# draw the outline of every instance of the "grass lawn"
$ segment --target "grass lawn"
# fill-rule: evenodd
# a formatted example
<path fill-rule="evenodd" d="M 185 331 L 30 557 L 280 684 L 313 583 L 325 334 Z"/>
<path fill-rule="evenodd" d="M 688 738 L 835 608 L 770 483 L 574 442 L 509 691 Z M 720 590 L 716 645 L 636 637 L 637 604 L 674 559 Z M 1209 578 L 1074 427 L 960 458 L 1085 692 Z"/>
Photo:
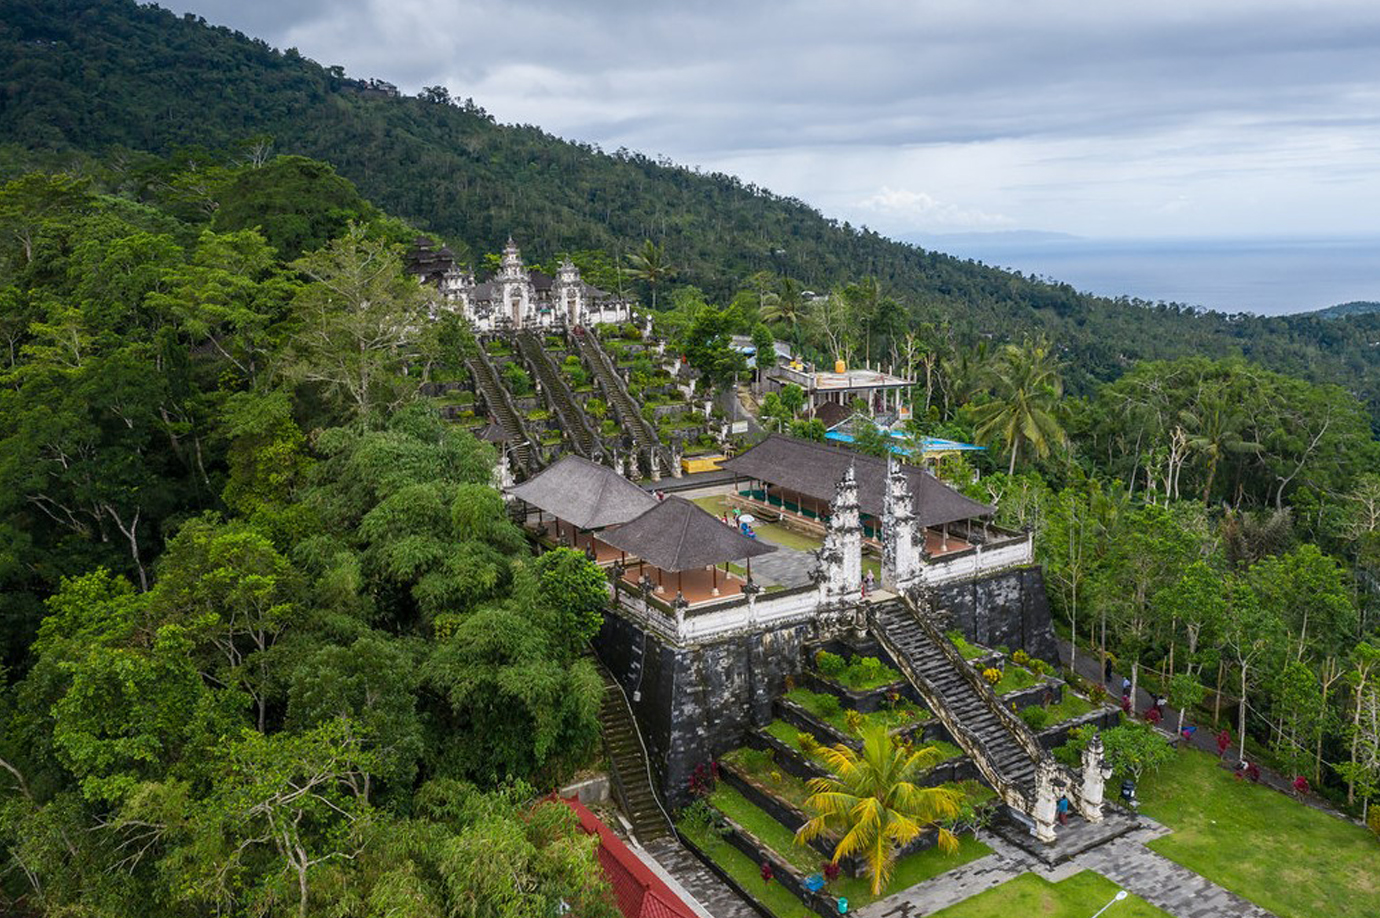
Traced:
<path fill-rule="evenodd" d="M 759 537 L 766 541 L 788 548 L 804 551 L 813 551 L 819 549 L 823 541 L 789 529 L 778 523 L 774 523 L 759 519 L 752 527 Z M 724 496 L 705 496 L 692 498 L 693 502 L 716 517 L 722 516 L 729 508 Z"/>
<path fill-rule="evenodd" d="M 1024 918 L 1088 918 L 1109 902 L 1119 890 L 1118 886 L 1100 875 L 1091 871 L 1085 871 L 1058 883 L 1052 883 L 1034 874 L 1026 873 L 996 887 L 934 914 L 934 918 L 1008 918 L 1015 915 Z M 1135 896 L 1131 896 L 1107 909 L 1106 918 L 1168 918 L 1166 913 Z"/>
<path fill-rule="evenodd" d="M 1004 671 L 1003 677 L 994 687 L 994 691 L 999 696 L 1011 692 L 1031 687 L 1038 682 L 1039 678 L 1023 667 L 1009 662 Z"/>
<path fill-rule="evenodd" d="M 812 848 L 796 841 L 794 833 L 736 790 L 721 783 L 709 797 L 710 804 L 742 827 L 803 875 L 817 872 L 825 858 Z"/>
<path fill-rule="evenodd" d="M 839 708 L 833 696 L 798 688 L 785 693 L 785 699 L 794 702 L 816 717 L 846 734 L 852 733 L 848 726 L 848 709 Z M 884 708 L 861 716 L 865 725 L 879 724 L 889 730 L 926 722 L 930 717 L 930 713 L 903 699 L 891 708 Z M 830 705 L 830 699 L 836 703 Z"/>
<path fill-rule="evenodd" d="M 802 810 L 804 802 L 809 795 L 809 791 L 804 781 L 780 769 L 767 752 L 746 747 L 741 747 L 727 753 L 720 758 L 721 763 L 731 766 L 761 789 Z"/>
<path fill-rule="evenodd" d="M 830 894 L 848 899 L 850 913 L 858 908 L 908 888 L 991 853 L 990 848 L 970 835 L 959 836 L 960 848 L 954 855 L 946 855 L 936 847 L 902 858 L 896 863 L 891 881 L 880 897 L 872 897 L 870 890 L 870 879 L 866 877 L 842 877 L 831 886 Z"/>
<path fill-rule="evenodd" d="M 955 646 L 964 659 L 971 660 L 983 655 L 988 652 L 986 649 L 973 644 L 964 639 L 961 633 L 957 631 L 949 631 L 946 635 Z"/>
<path fill-rule="evenodd" d="M 1173 829 L 1172 834 L 1151 843 L 1149 847 L 1283 918 L 1372 918 L 1380 913 L 1380 845 L 1369 832 L 1298 803 L 1277 791 L 1236 779 L 1206 753 L 1183 750 L 1175 760 L 1144 781 L 1138 789 L 1143 811 Z"/>
<path fill-rule="evenodd" d="M 776 719 L 764 729 L 767 733 L 779 740 L 791 749 L 801 753 L 827 770 L 828 767 L 824 759 L 817 750 L 807 753 L 800 749 L 797 739 L 800 733 L 804 732 L 794 725 L 782 719 Z"/>
<path fill-rule="evenodd" d="M 1075 694 L 1066 688 L 1062 699 L 1058 704 L 1052 705 L 1047 709 L 1050 713 L 1048 724 L 1052 726 L 1090 713 L 1097 708 L 1090 702 Z"/>
<path fill-rule="evenodd" d="M 778 918 L 817 918 L 814 912 L 806 908 L 803 903 L 777 882 L 765 883 L 760 876 L 760 865 L 711 832 L 680 822 L 679 826 L 684 834 L 699 846 L 715 863 L 768 908 Z"/>

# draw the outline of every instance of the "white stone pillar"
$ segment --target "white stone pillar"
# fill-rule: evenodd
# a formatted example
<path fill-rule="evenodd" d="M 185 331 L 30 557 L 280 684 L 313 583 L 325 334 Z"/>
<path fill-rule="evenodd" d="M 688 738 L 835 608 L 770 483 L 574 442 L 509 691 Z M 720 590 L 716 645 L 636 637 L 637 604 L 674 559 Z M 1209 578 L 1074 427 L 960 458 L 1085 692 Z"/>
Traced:
<path fill-rule="evenodd" d="M 1080 812 L 1091 824 L 1102 821 L 1106 781 L 1111 778 L 1112 770 L 1105 760 L 1103 744 L 1099 733 L 1094 735 L 1082 754 L 1082 780 L 1080 806 Z"/>
<path fill-rule="evenodd" d="M 920 535 L 917 530 L 913 499 L 907 478 L 894 456 L 889 456 L 882 525 L 883 556 L 881 582 L 882 588 L 899 593 L 916 580 L 921 568 L 919 545 Z"/>
<path fill-rule="evenodd" d="M 836 486 L 836 493 L 832 502 L 823 545 L 820 551 L 820 602 L 829 605 L 860 598 L 862 579 L 861 557 L 862 537 L 857 496 L 857 486 L 854 468 L 851 464 Z"/>
<path fill-rule="evenodd" d="M 1035 837 L 1043 843 L 1050 844 L 1056 840 L 1055 826 L 1057 819 L 1057 801 L 1055 785 L 1055 765 L 1046 759 L 1037 763 L 1035 779 L 1035 801 L 1031 816 L 1035 824 Z"/>

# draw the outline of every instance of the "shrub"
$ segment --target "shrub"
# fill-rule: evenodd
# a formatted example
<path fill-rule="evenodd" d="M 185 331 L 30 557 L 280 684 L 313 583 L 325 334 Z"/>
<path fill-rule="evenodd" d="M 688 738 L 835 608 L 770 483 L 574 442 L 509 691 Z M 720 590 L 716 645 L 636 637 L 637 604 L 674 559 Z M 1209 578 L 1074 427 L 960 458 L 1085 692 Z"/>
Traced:
<path fill-rule="evenodd" d="M 689 788 L 692 794 L 698 797 L 705 797 L 714 791 L 717 783 L 718 775 L 717 763 L 711 762 L 702 762 L 696 766 L 689 779 Z"/>
<path fill-rule="evenodd" d="M 861 731 L 865 721 L 863 715 L 858 711 L 854 709 L 850 709 L 845 714 L 845 721 L 847 728 L 850 733 L 857 734 Z"/>
<path fill-rule="evenodd" d="M 1011 660 L 1018 665 L 1027 666 L 1031 663 L 1031 658 L 1027 652 L 1022 649 L 1017 649 L 1012 655 Z"/>
<path fill-rule="evenodd" d="M 993 667 L 989 667 L 983 671 L 982 676 L 989 684 L 994 686 L 1000 682 L 1002 678 L 1002 671 Z"/>
<path fill-rule="evenodd" d="M 1054 667 L 1045 660 L 1036 658 L 1031 662 L 1030 669 L 1038 675 L 1043 676 L 1051 675 L 1054 671 Z"/>
<path fill-rule="evenodd" d="M 1370 807 L 1368 814 L 1367 823 L 1368 828 L 1380 838 L 1380 806 Z"/>
<path fill-rule="evenodd" d="M 501 373 L 510 390 L 514 395 L 521 396 L 534 392 L 533 384 L 530 376 L 521 366 L 514 362 L 510 362 L 503 366 Z"/>
<path fill-rule="evenodd" d="M 1095 682 L 1090 685 L 1087 693 L 1091 701 L 1097 704 L 1104 703 L 1108 695 L 1105 685 Z"/>
<path fill-rule="evenodd" d="M 1050 710 L 1040 706 L 1031 706 L 1022 710 L 1019 715 L 1026 725 L 1036 732 L 1043 730 L 1048 725 L 1050 718 Z"/>
<path fill-rule="evenodd" d="M 821 650 L 815 654 L 815 661 L 816 667 L 822 675 L 835 679 L 839 678 L 844 672 L 846 665 L 842 656 Z"/>
<path fill-rule="evenodd" d="M 816 696 L 816 706 L 818 714 L 825 719 L 829 719 L 838 716 L 842 710 L 842 706 L 838 698 L 830 694 L 824 693 Z"/>
<path fill-rule="evenodd" d="M 856 668 L 865 682 L 873 682 L 882 679 L 887 668 L 877 657 L 853 657 L 850 663 L 850 668 Z"/>
<path fill-rule="evenodd" d="M 799 749 L 807 755 L 812 755 L 817 751 L 820 745 L 818 741 L 813 734 L 801 731 L 796 734 L 796 744 Z"/>

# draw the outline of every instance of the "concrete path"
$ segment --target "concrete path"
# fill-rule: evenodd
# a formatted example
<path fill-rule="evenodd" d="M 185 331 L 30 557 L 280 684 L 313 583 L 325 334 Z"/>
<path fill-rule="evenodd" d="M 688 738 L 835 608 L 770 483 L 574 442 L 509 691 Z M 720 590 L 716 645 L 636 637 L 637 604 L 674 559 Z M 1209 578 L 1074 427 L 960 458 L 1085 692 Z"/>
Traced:
<path fill-rule="evenodd" d="M 776 584 L 788 588 L 805 585 L 810 582 L 810 574 L 817 562 L 813 553 L 787 547 L 774 542 L 765 536 L 758 534 L 762 541 L 777 545 L 777 551 L 754 559 L 752 564 L 753 578 L 764 585 Z"/>
<path fill-rule="evenodd" d="M 1179 918 L 1275 918 L 1271 913 L 1224 889 L 1192 871 L 1145 847 L 1145 837 L 1126 836 L 1088 852 L 1078 860 L 1082 866 L 1094 870 L 1148 902 Z"/>
<path fill-rule="evenodd" d="M 712 873 L 687 849 L 673 837 L 655 842 L 643 850 L 652 857 L 675 879 L 680 888 L 689 893 L 700 907 L 714 918 L 760 918 L 759 913 L 728 886 Z"/>
<path fill-rule="evenodd" d="M 1078 855 L 1052 869 L 1027 852 L 986 831 L 978 835 L 994 852 L 858 911 L 859 918 L 923 918 L 1029 872 L 1056 883 L 1090 869 L 1177 918 L 1275 918 L 1270 913 L 1145 847 L 1145 843 L 1168 832 L 1164 827 L 1145 819 L 1146 827 Z"/>

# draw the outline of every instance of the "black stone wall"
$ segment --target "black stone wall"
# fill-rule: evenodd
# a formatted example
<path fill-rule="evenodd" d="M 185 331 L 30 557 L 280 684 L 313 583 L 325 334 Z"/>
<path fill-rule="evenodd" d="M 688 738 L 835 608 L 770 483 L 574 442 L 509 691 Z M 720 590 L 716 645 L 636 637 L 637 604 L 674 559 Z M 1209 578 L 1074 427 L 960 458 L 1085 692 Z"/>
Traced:
<path fill-rule="evenodd" d="M 627 691 L 668 800 L 675 806 L 689 801 L 688 784 L 695 767 L 745 743 L 749 732 L 772 721 L 774 699 L 785 691 L 785 676 L 801 674 L 804 661 L 803 646 L 815 636 L 813 623 L 730 637 L 711 643 L 684 648 L 664 644 L 656 635 L 613 613 L 606 613 L 603 627 L 595 642 L 596 653 Z"/>
<path fill-rule="evenodd" d="M 666 643 L 637 624 L 608 611 L 594 649 L 628 694 L 666 797 L 673 806 L 689 802 L 688 784 L 695 767 L 747 742 L 748 733 L 772 721 L 774 700 L 784 692 L 785 676 L 802 674 L 808 643 L 818 638 L 812 623 L 735 636 L 682 649 Z M 989 646 L 1002 645 L 1057 662 L 1057 650 L 1039 567 L 1004 572 L 982 580 L 945 587 L 939 591 L 939 605 L 952 615 L 947 628 L 958 628 L 970 640 Z"/>
<path fill-rule="evenodd" d="M 1059 658 L 1041 568 L 1037 565 L 1003 572 L 983 579 L 947 585 L 936 590 L 939 608 L 949 613 L 950 619 L 943 627 L 959 629 L 968 640 L 990 647 L 1004 646 L 1012 650 L 1023 649 L 1032 656 L 1057 664 Z"/>

